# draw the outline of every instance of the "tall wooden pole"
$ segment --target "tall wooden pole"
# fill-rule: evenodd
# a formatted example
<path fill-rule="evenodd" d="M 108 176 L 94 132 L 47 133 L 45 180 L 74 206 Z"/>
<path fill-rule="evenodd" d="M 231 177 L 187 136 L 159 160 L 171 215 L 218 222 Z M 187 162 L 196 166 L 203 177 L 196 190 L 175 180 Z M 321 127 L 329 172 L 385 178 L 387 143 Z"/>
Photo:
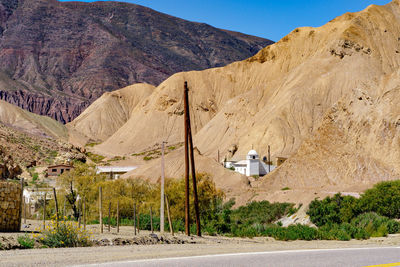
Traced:
<path fill-rule="evenodd" d="M 185 155 L 185 229 L 186 235 L 190 235 L 190 215 L 189 206 L 189 189 L 190 191 L 189 182 L 189 159 L 188 148 L 189 150 L 188 143 L 188 112 L 189 108 L 188 103 L 188 88 L 187 83 L 185 80 L 184 87 L 184 126 L 185 136 L 184 134 L 185 141 L 184 145 Z"/>
<path fill-rule="evenodd" d="M 164 214 L 165 216 L 164 207 L 165 200 L 164 196 L 165 192 L 164 191 L 165 183 L 164 164 L 164 156 L 165 142 L 162 142 L 162 146 L 161 150 L 162 154 L 161 161 L 161 185 L 160 208 L 160 231 L 162 235 L 164 232 Z"/>
<path fill-rule="evenodd" d="M 188 108 L 187 113 L 188 119 L 187 117 L 188 124 L 187 122 L 188 134 L 187 138 L 189 141 L 189 149 L 191 165 L 192 183 L 193 188 L 194 204 L 195 213 L 196 225 L 197 235 L 201 237 L 201 226 L 199 210 L 199 205 L 197 189 L 197 185 L 195 169 L 194 149 L 192 136 L 190 118 L 190 112 Z"/>
<path fill-rule="evenodd" d="M 167 209 L 168 219 L 170 230 L 171 235 L 174 235 L 172 223 L 172 219 L 171 218 L 169 204 L 168 197 L 169 196 L 165 195 L 165 200 Z"/>
<path fill-rule="evenodd" d="M 82 218 L 81 213 L 82 215 L 81 207 L 82 205 L 81 198 L 79 198 L 78 203 L 78 228 L 81 228 L 81 221 L 82 223 L 81 216 Z"/>
<path fill-rule="evenodd" d="M 99 187 L 99 213 L 100 229 L 101 233 L 103 233 L 103 227 L 102 212 L 102 187 Z"/>

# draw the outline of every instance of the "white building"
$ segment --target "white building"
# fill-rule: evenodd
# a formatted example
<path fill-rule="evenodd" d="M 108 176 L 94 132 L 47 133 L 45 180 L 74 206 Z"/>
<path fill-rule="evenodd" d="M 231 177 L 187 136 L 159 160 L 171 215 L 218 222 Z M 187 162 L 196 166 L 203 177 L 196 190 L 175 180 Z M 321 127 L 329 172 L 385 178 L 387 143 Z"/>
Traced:
<path fill-rule="evenodd" d="M 224 163 L 225 168 L 234 169 L 234 171 L 238 172 L 247 176 L 263 176 L 269 173 L 269 169 L 271 171 L 275 169 L 275 166 L 273 165 L 268 166 L 268 165 L 259 159 L 259 157 L 258 153 L 254 150 L 250 150 L 247 155 L 245 160 L 237 161 L 228 161 Z"/>
<path fill-rule="evenodd" d="M 120 175 L 121 175 L 136 169 L 138 167 L 134 166 L 119 167 L 117 166 L 100 166 L 96 167 L 96 174 L 105 174 L 109 175 L 111 179 L 118 179 Z"/>

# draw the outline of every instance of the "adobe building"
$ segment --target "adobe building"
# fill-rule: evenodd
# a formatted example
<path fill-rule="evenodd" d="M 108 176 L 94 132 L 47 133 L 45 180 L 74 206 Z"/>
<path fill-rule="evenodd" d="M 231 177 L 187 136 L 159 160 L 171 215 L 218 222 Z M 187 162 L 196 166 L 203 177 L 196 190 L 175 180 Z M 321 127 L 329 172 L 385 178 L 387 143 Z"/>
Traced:
<path fill-rule="evenodd" d="M 69 171 L 75 168 L 72 165 L 60 164 L 58 165 L 49 166 L 47 169 L 47 176 L 51 177 L 58 176 L 64 173 L 65 172 Z"/>

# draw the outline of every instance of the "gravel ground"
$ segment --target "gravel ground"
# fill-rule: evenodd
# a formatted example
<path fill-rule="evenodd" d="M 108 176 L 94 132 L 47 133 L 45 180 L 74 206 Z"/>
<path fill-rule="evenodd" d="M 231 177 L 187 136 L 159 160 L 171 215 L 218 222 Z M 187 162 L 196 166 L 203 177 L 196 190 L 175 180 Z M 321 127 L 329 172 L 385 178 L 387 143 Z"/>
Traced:
<path fill-rule="evenodd" d="M 181 234 L 177 234 L 174 238 L 185 241 L 185 244 L 130 245 L 122 246 L 110 246 L 79 248 L 47 249 L 18 250 L 0 251 L 0 266 L 67 266 L 83 264 L 92 264 L 106 262 L 142 259 L 218 254 L 227 253 L 254 252 L 284 250 L 313 249 L 344 248 L 367 247 L 383 247 L 400 246 L 400 235 L 391 235 L 386 238 L 373 238 L 361 241 L 357 240 L 345 241 L 294 241 L 290 242 L 276 241 L 270 238 L 238 238 L 216 237 L 207 236 L 203 237 L 187 237 Z M 104 234 L 95 233 L 94 238 L 97 239 L 134 238 L 133 227 L 121 227 L 119 235 L 114 228 L 109 234 L 106 228 Z M 22 233 L 8 233 L 6 234 L 0 234 L 1 237 L 16 237 Z M 139 237 L 149 237 L 150 233 L 147 231 L 140 231 Z M 98 229 L 98 226 L 89 226 L 88 228 Z M 163 238 L 172 238 L 168 233 Z M 33 225 L 37 222 L 29 222 Z"/>

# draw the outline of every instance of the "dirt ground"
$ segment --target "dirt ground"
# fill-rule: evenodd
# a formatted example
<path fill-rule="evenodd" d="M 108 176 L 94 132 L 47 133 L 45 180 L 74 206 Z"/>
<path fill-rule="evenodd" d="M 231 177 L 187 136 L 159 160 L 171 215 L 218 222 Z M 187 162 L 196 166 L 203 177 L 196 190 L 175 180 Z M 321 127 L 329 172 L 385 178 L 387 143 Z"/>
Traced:
<path fill-rule="evenodd" d="M 400 235 L 391 235 L 385 238 L 372 238 L 368 240 L 334 241 L 293 241 L 289 242 L 277 241 L 271 238 L 235 238 L 206 236 L 202 237 L 188 237 L 180 233 L 173 238 L 185 241 L 185 244 L 130 245 L 122 246 L 107 246 L 79 248 L 15 250 L 0 251 L 0 266 L 66 266 L 82 264 L 93 264 L 103 262 L 119 261 L 139 259 L 175 257 L 230 253 L 255 252 L 281 250 L 320 249 L 341 248 L 368 247 L 383 247 L 400 246 Z M 95 231 L 93 238 L 112 240 L 118 238 L 135 238 L 133 227 L 128 227 L 124 226 L 120 228 L 120 232 L 118 235 L 115 228 L 111 228 L 110 234 L 105 226 L 103 235 L 98 232 L 98 225 L 92 225 L 87 228 Z M 15 237 L 24 233 L 1 233 L 0 237 L 6 238 Z M 150 231 L 140 231 L 137 237 L 150 237 Z M 40 225 L 40 221 L 28 221 L 31 225 L 31 227 Z M 163 238 L 172 238 L 170 234 L 166 233 Z M 159 238 L 162 236 L 158 233 L 156 233 Z"/>

